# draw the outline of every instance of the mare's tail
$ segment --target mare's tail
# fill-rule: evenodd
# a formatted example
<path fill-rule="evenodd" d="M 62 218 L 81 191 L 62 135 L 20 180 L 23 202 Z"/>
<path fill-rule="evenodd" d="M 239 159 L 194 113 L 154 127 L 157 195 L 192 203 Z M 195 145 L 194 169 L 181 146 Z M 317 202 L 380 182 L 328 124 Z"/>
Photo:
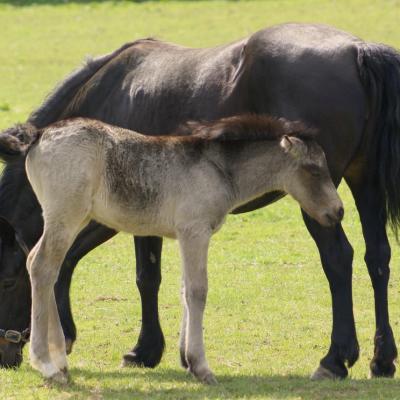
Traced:
<path fill-rule="evenodd" d="M 26 123 L 28 124 L 20 124 L 13 127 L 9 128 L 4 131 L 0 133 L 0 159 L 8 163 L 24 158 L 32 144 L 35 142 L 39 135 L 39 131 L 33 125 Z"/>
<path fill-rule="evenodd" d="M 370 113 L 373 123 L 373 139 L 370 146 L 372 153 L 371 155 L 376 162 L 376 167 L 374 172 L 376 181 L 385 204 L 385 221 L 388 221 L 397 237 L 400 224 L 400 53 L 390 47 L 379 44 L 359 43 L 358 48 L 358 67 L 362 83 L 366 91 L 369 103 Z"/>

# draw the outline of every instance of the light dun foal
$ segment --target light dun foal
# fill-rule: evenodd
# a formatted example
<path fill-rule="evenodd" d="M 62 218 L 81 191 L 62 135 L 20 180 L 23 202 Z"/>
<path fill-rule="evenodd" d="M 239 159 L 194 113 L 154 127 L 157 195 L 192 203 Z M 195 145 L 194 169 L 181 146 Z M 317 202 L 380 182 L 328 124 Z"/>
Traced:
<path fill-rule="evenodd" d="M 116 230 L 144 236 L 166 236 L 178 239 L 183 263 L 183 294 L 184 314 L 181 332 L 180 349 L 182 362 L 199 381 L 211 384 L 216 382 L 205 357 L 202 326 L 207 294 L 207 253 L 211 235 L 219 229 L 228 213 L 238 207 L 270 191 L 281 191 L 292 195 L 306 212 L 324 226 L 333 226 L 343 218 L 342 203 L 331 180 L 323 151 L 302 125 L 265 116 L 241 115 L 205 124 L 190 123 L 178 136 L 150 137 L 95 121 L 82 119 L 63 120 L 40 131 L 29 125 L 21 125 L 4 132 L 0 137 L 0 157 L 8 160 L 26 155 L 26 167 L 29 180 L 43 209 L 44 233 L 29 255 L 27 263 L 32 285 L 32 313 L 30 357 L 32 365 L 47 378 L 64 383 L 68 378 L 67 362 L 64 338 L 56 305 L 53 288 L 65 255 L 80 231 L 92 219 Z"/>

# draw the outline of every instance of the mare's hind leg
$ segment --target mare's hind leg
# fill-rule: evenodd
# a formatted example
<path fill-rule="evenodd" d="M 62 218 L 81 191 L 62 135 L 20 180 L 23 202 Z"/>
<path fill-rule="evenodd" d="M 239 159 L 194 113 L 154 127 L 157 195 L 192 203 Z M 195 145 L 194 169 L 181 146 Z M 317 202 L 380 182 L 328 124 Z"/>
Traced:
<path fill-rule="evenodd" d="M 140 293 L 142 309 L 142 324 L 138 341 L 135 347 L 129 352 L 123 356 L 123 366 L 141 366 L 153 368 L 160 362 L 164 349 L 165 343 L 159 320 L 158 307 L 158 293 L 161 282 L 161 262 L 162 238 L 156 237 L 135 237 L 136 275 L 136 283 Z"/>
<path fill-rule="evenodd" d="M 312 374 L 312 379 L 335 378 L 345 378 L 348 374 L 345 362 L 349 368 L 358 360 L 359 350 L 354 321 L 352 299 L 352 270 L 353 250 L 345 235 L 341 225 L 338 225 L 334 228 L 325 228 L 320 225 L 303 212 L 303 216 L 306 226 L 317 245 L 320 254 L 322 265 L 330 286 L 332 301 L 333 324 L 331 338 L 331 344 L 328 353 L 320 362 L 319 368 Z"/>
<path fill-rule="evenodd" d="M 379 195 L 379 191 L 371 185 L 365 184 L 365 185 L 348 182 L 353 194 L 360 217 L 366 247 L 365 260 L 368 270 L 374 291 L 375 303 L 376 329 L 374 343 L 374 355 L 370 364 L 371 372 L 371 376 L 376 377 L 393 377 L 396 369 L 393 361 L 397 358 L 397 350 L 389 320 L 388 305 L 388 285 L 390 273 L 389 264 L 391 255 L 391 251 L 386 232 L 386 216 L 384 215 L 385 205 Z"/>

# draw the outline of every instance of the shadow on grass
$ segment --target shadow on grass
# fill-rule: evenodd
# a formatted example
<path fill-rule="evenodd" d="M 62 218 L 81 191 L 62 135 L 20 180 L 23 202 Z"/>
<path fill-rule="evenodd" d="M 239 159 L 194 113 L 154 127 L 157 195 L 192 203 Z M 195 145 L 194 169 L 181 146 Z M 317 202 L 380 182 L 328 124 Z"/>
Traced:
<path fill-rule="evenodd" d="M 171 369 L 149 370 L 127 369 L 109 372 L 94 371 L 74 368 L 72 372 L 73 382 L 62 390 L 70 394 L 90 397 L 94 391 L 100 394 L 102 399 L 148 399 L 150 395 L 152 399 L 161 399 L 167 397 L 173 399 L 212 399 L 227 398 L 231 399 L 250 398 L 262 398 L 269 397 L 279 399 L 297 398 L 306 399 L 362 399 L 397 398 L 400 388 L 400 382 L 393 379 L 329 381 L 313 382 L 304 376 L 238 375 L 217 375 L 219 384 L 215 386 L 206 386 L 196 382 L 193 378 L 183 371 Z M 98 385 L 91 386 L 90 382 L 105 380 L 112 378 L 112 385 L 118 388 L 99 388 Z M 128 388 L 126 385 L 126 378 L 132 379 Z M 136 378 L 140 378 L 141 382 L 136 385 Z M 145 377 L 145 385 L 142 384 Z"/>

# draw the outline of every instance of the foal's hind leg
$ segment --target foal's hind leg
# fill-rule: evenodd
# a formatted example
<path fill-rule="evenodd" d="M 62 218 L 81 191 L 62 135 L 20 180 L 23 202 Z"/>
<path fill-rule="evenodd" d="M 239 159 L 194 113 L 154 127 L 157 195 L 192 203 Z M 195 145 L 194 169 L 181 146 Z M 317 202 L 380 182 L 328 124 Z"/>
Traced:
<path fill-rule="evenodd" d="M 58 229 L 46 229 L 45 225 L 45 230 L 39 242 L 32 252 L 32 256 L 28 260 L 28 269 L 31 277 L 32 293 L 32 311 L 30 357 L 32 366 L 39 370 L 43 376 L 61 382 L 66 382 L 66 377 L 64 373 L 59 367 L 66 368 L 66 360 L 62 355 L 58 355 L 56 364 L 51 356 L 49 346 L 49 341 L 51 338 L 52 348 L 53 351 L 60 350 L 60 343 L 64 342 L 64 337 L 61 330 L 53 327 L 55 317 L 53 313 L 57 311 L 53 293 L 55 284 L 61 264 L 69 247 L 72 243 L 72 238 L 65 237 Z"/>
<path fill-rule="evenodd" d="M 375 299 L 375 306 L 376 326 L 374 355 L 370 365 L 372 377 L 393 377 L 396 369 L 393 361 L 397 358 L 397 350 L 389 320 L 388 305 L 388 285 L 390 273 L 389 266 L 391 251 L 386 232 L 386 217 L 384 214 L 385 206 L 379 195 L 379 191 L 371 185 L 366 184 L 364 185 L 348 182 L 353 194 L 360 217 L 366 247 L 365 260 L 372 283 Z"/>
<path fill-rule="evenodd" d="M 54 289 L 53 289 L 50 296 L 49 309 L 49 321 L 48 330 L 49 348 L 50 356 L 52 360 L 59 370 L 65 374 L 67 374 L 68 365 L 67 360 L 66 353 L 66 344 L 63 330 L 61 324 L 57 306 L 55 296 Z"/>
<path fill-rule="evenodd" d="M 32 365 L 40 371 L 45 377 L 58 382 L 64 383 L 68 380 L 66 355 L 64 337 L 59 318 L 54 293 L 54 287 L 63 261 L 68 250 L 79 232 L 87 222 L 87 212 L 83 197 L 78 204 L 84 207 L 80 209 L 68 210 L 67 205 L 71 203 L 65 198 L 65 204 L 57 203 L 52 207 L 48 205 L 44 205 L 44 232 L 37 246 L 35 246 L 33 256 L 28 258 L 29 263 L 28 267 L 31 279 L 32 291 L 31 339 L 30 354 Z M 52 215 L 58 216 L 54 222 Z M 50 218 L 47 214 L 51 210 Z M 63 213 L 57 211 L 61 209 Z"/>

